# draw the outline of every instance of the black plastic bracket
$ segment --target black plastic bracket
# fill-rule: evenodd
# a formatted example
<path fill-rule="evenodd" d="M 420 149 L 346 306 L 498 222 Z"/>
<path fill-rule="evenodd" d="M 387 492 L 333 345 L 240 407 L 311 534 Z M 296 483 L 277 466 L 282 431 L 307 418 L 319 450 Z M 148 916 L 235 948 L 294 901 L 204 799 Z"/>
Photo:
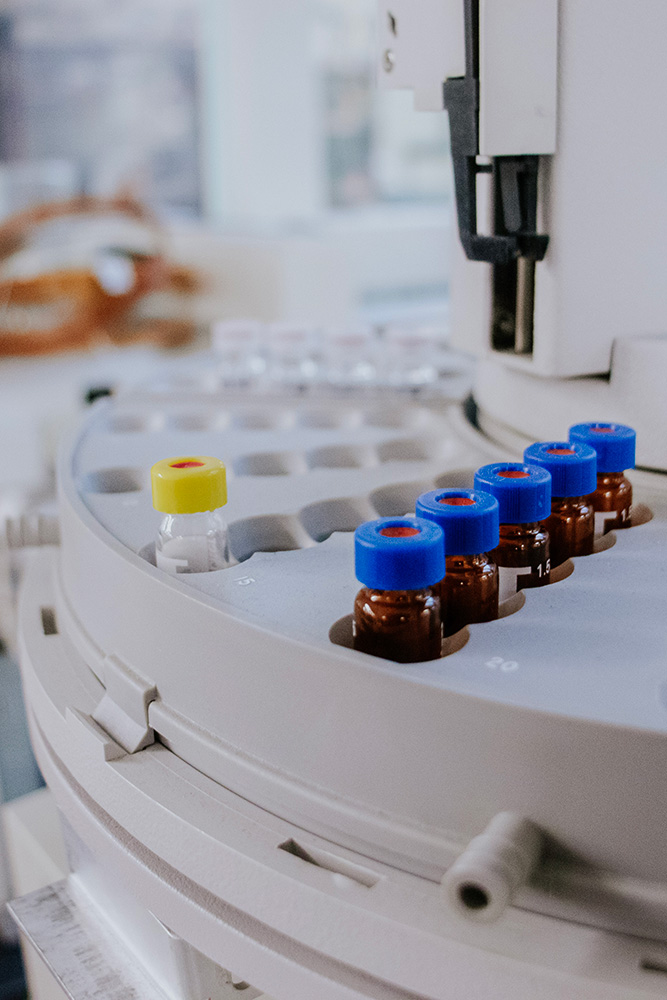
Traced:
<path fill-rule="evenodd" d="M 472 260 L 500 264 L 508 263 L 520 256 L 536 260 L 543 260 L 550 237 L 536 233 L 537 193 L 539 157 L 525 155 L 493 158 L 492 163 L 478 163 L 479 149 L 478 10 L 478 0 L 463 0 L 465 9 L 466 76 L 447 79 L 444 84 L 444 102 L 449 115 L 450 132 L 459 233 L 467 257 Z M 477 174 L 492 172 L 495 207 L 495 234 L 483 236 L 477 232 Z"/>

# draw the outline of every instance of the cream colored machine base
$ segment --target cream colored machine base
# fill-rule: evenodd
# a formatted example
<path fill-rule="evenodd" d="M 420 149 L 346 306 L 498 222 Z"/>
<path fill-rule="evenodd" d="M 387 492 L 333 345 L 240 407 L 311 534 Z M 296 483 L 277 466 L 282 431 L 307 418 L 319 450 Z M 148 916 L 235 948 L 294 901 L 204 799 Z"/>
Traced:
<path fill-rule="evenodd" d="M 62 452 L 59 470 L 61 544 L 30 552 L 19 611 L 21 663 L 33 744 L 39 764 L 66 821 L 71 877 L 13 906 L 20 922 L 45 951 L 54 946 L 38 910 L 67 915 L 69 949 L 52 960 L 70 974 L 82 923 L 117 937 L 152 981 L 150 988 L 176 1000 L 226 1000 L 230 990 L 263 991 L 280 1000 L 603 1000 L 637 1000 L 664 995 L 667 972 L 667 872 L 664 860 L 667 598 L 662 577 L 667 536 L 667 493 L 663 476 L 635 473 L 635 527 L 607 536 L 594 554 L 562 565 L 551 586 L 516 595 L 496 622 L 472 626 L 451 639 L 441 660 L 406 667 L 356 652 L 350 646 L 349 614 L 355 593 L 352 529 L 373 515 L 404 514 L 424 489 L 469 484 L 475 466 L 513 454 L 474 431 L 457 405 L 362 399 L 306 400 L 235 397 L 204 373 L 176 383 L 150 385 L 96 407 Z M 237 564 L 218 572 L 172 577 L 154 567 L 151 544 L 160 517 L 151 507 L 147 473 L 152 463 L 171 454 L 220 454 L 230 466 L 229 539 Z M 539 831 L 539 861 L 509 893 L 506 857 L 522 850 L 519 841 L 490 835 L 509 811 Z M 480 893 L 448 895 L 448 879 L 463 857 Z M 80 975 L 69 991 L 75 1000 L 91 995 Z M 478 835 L 485 831 L 488 850 L 480 861 Z"/>

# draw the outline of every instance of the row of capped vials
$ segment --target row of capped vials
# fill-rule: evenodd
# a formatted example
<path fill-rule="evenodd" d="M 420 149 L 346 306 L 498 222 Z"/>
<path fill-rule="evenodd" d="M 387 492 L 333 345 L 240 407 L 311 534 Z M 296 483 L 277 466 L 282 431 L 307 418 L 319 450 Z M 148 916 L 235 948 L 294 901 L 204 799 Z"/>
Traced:
<path fill-rule="evenodd" d="M 360 525 L 355 531 L 355 573 L 362 586 L 355 601 L 353 632 L 355 649 L 400 662 L 421 662 L 442 656 L 442 640 L 469 624 L 495 620 L 500 603 L 522 589 L 548 585 L 552 565 L 556 567 L 572 556 L 592 555 L 595 536 L 631 525 L 632 487 L 624 472 L 635 465 L 635 431 L 621 424 L 591 423 L 571 427 L 568 442 L 542 442 L 526 447 L 523 463 L 494 463 L 477 470 L 473 489 L 446 489 L 427 492 L 418 498 L 415 515 L 379 519 Z M 156 540 L 156 566 L 173 574 L 226 569 L 231 564 L 223 507 L 227 500 L 225 463 L 209 456 L 188 456 L 159 461 L 152 469 L 153 504 L 164 516 Z"/>
<path fill-rule="evenodd" d="M 253 320 L 219 322 L 213 326 L 211 337 L 221 385 L 251 387 L 257 390 L 279 388 L 301 391 L 324 386 L 336 390 L 392 388 L 398 390 L 437 390 L 439 384 L 467 371 L 468 361 L 448 350 L 446 331 L 443 326 L 363 326 L 352 328 L 317 329 L 285 323 L 264 324 Z"/>

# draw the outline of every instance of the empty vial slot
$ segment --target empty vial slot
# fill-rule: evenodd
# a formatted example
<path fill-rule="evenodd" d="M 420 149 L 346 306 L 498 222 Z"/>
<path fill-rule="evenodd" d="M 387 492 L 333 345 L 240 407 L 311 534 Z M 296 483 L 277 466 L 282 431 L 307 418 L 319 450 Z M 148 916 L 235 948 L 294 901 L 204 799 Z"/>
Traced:
<path fill-rule="evenodd" d="M 360 415 L 353 411 L 338 410 L 330 409 L 306 409 L 299 412 L 297 418 L 298 425 L 306 428 L 325 429 L 333 429 L 352 426 L 358 423 Z"/>
<path fill-rule="evenodd" d="M 104 494 L 127 493 L 139 491 L 143 488 L 145 474 L 142 469 L 124 468 L 109 468 L 92 471 L 82 478 L 81 485 L 81 492 Z"/>
<path fill-rule="evenodd" d="M 259 551 L 266 553 L 295 550 L 313 546 L 315 543 L 295 516 L 266 515 L 233 522 L 229 527 L 229 539 L 231 552 L 238 562 L 243 562 Z"/>
<path fill-rule="evenodd" d="M 383 428 L 400 429 L 411 426 L 413 417 L 410 413 L 399 408 L 382 407 L 368 411 L 364 416 L 364 423 L 369 426 Z"/>
<path fill-rule="evenodd" d="M 435 487 L 430 479 L 416 482 L 396 484 L 380 488 L 371 493 L 369 499 L 378 516 L 403 516 L 414 512 L 417 499 L 423 493 L 431 490 Z"/>
<path fill-rule="evenodd" d="M 239 429 L 256 430 L 262 430 L 283 429 L 293 422 L 293 415 L 286 411 L 267 409 L 240 410 L 232 414 L 232 426 Z"/>
<path fill-rule="evenodd" d="M 305 848 L 292 839 L 278 845 L 278 849 L 290 854 L 311 865 L 357 883 L 370 889 L 380 881 L 380 876 L 368 869 L 324 851 L 312 848 Z"/>
<path fill-rule="evenodd" d="M 214 421 L 211 414 L 207 412 L 192 411 L 190 412 L 184 412 L 174 415 L 169 422 L 170 429 L 181 431 L 202 431 L 210 429 L 218 421 Z"/>
<path fill-rule="evenodd" d="M 370 446 L 350 446 L 339 445 L 319 448 L 307 453 L 307 461 L 310 468 L 367 468 L 378 464 L 378 457 L 376 449 Z"/>
<path fill-rule="evenodd" d="M 58 630 L 55 612 L 54 608 L 50 607 L 41 607 L 40 611 L 41 617 L 42 631 L 45 636 L 55 635 L 58 634 Z"/>
<path fill-rule="evenodd" d="M 374 519 L 376 515 L 374 509 L 366 498 L 341 498 L 314 503 L 304 508 L 300 513 L 300 519 L 308 533 L 315 541 L 320 542 L 325 541 L 333 532 L 352 532 L 361 524 L 368 520 Z"/>
<path fill-rule="evenodd" d="M 306 462 L 303 456 L 296 452 L 269 452 L 246 455 L 237 458 L 233 463 L 234 473 L 238 476 L 278 476 L 306 472 L 307 468 Z"/>
<path fill-rule="evenodd" d="M 164 423 L 164 418 L 162 414 L 126 413 L 119 412 L 114 414 L 109 417 L 108 428 L 112 433 L 134 433 L 155 431 L 161 428 Z"/>
<path fill-rule="evenodd" d="M 378 446 L 378 454 L 381 462 L 402 461 L 426 461 L 433 457 L 433 454 L 422 441 L 416 439 L 410 440 L 404 440 L 388 441 Z"/>

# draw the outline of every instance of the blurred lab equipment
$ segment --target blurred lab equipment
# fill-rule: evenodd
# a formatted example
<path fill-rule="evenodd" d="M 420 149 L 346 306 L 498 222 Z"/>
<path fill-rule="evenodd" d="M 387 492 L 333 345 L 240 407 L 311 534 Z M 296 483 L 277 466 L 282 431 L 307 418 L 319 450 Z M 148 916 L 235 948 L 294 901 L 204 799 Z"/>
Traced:
<path fill-rule="evenodd" d="M 151 294 L 166 292 L 185 297 L 194 295 L 201 286 L 194 271 L 167 261 L 162 248 L 162 228 L 148 208 L 129 196 L 103 200 L 81 196 L 69 200 L 36 205 L 0 223 L 0 356 L 33 355 L 91 347 L 100 343 L 126 343 L 145 340 L 168 346 L 185 344 L 195 336 L 196 325 L 184 319 L 141 315 L 141 306 Z M 125 233 L 118 231 L 121 219 L 130 223 Z M 74 220 L 70 227 L 63 223 Z"/>

